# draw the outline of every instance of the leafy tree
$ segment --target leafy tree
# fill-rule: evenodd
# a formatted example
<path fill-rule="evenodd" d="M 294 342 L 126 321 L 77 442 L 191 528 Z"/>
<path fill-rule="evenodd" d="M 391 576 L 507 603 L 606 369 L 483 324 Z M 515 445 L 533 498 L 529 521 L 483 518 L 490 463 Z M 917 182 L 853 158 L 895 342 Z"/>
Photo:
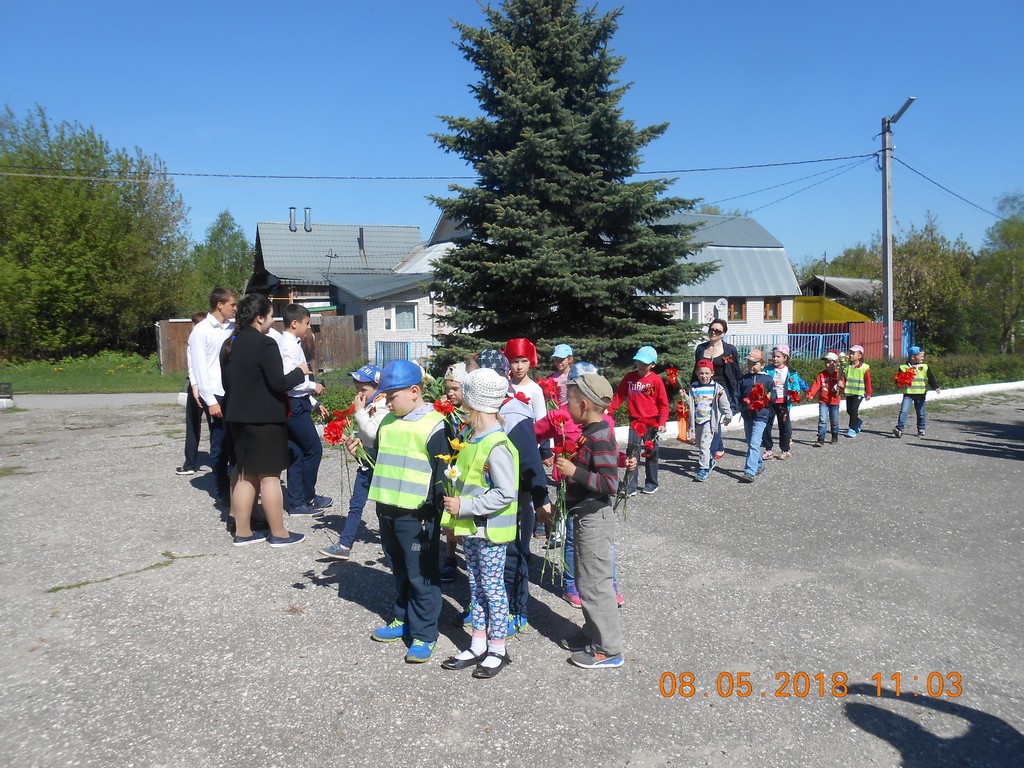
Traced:
<path fill-rule="evenodd" d="M 692 207 L 692 200 L 663 196 L 671 182 L 660 178 L 626 182 L 639 168 L 641 150 L 666 130 L 666 123 L 642 128 L 623 118 L 620 102 L 628 86 L 618 86 L 614 76 L 624 61 L 608 51 L 619 11 L 600 16 L 593 10 L 580 11 L 575 0 L 505 0 L 498 10 L 486 7 L 486 27 L 476 28 L 458 23 L 461 53 L 481 74 L 471 89 L 483 114 L 476 117 L 442 117 L 451 133 L 433 136 L 444 150 L 469 160 L 479 177 L 473 187 L 451 185 L 454 197 L 433 199 L 447 217 L 464 223 L 470 235 L 435 263 L 433 290 L 440 296 L 446 322 L 457 331 L 442 340 L 451 352 L 513 337 L 568 341 L 599 362 L 626 361 L 640 344 L 679 348 L 692 336 L 692 325 L 671 320 L 661 306 L 678 286 L 703 279 L 715 267 L 685 263 L 692 227 L 662 223 L 672 214 Z"/>
<path fill-rule="evenodd" d="M 8 107 L 0 117 L 0 252 L 0 355 L 50 357 L 92 352 L 105 348 L 144 349 L 152 343 L 151 321 L 168 315 L 175 306 L 187 242 L 183 204 L 160 159 L 135 150 L 113 150 L 93 129 L 66 122 L 51 126 L 44 109 L 38 106 L 20 123 Z"/>
<path fill-rule="evenodd" d="M 242 295 L 253 268 L 253 244 L 249 242 L 242 227 L 235 221 L 228 210 L 223 210 L 207 230 L 204 242 L 193 245 L 185 274 L 187 288 L 185 313 L 208 310 L 208 299 L 211 288 L 219 286 L 227 287 Z"/>
<path fill-rule="evenodd" d="M 928 213 L 924 227 L 918 229 L 913 227 L 893 244 L 893 290 L 894 314 L 899 319 L 913 320 L 916 324 L 917 340 L 934 351 L 956 351 L 967 343 L 970 306 L 973 296 L 973 253 L 962 237 L 952 242 L 943 235 L 933 214 Z"/>
<path fill-rule="evenodd" d="M 983 292 L 986 315 L 992 319 L 998 347 L 1003 353 L 1014 352 L 1017 338 L 1021 332 L 1024 321 L 1024 194 L 1019 192 L 1005 195 L 999 200 L 998 211 L 1004 218 L 989 228 L 983 248 L 977 259 L 978 280 Z"/>

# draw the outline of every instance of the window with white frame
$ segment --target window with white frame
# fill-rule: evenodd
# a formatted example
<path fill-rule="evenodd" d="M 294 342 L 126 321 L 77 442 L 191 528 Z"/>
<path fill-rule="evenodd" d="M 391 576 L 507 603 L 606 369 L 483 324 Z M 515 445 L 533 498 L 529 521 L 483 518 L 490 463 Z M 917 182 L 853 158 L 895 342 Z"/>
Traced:
<path fill-rule="evenodd" d="M 685 302 L 680 302 L 680 319 L 701 323 L 702 319 L 700 314 L 701 310 L 701 302 Z"/>
<path fill-rule="evenodd" d="M 417 306 L 414 302 L 407 304 L 396 304 L 394 307 L 394 319 L 395 317 L 394 328 L 397 330 L 416 330 L 416 312 Z"/>

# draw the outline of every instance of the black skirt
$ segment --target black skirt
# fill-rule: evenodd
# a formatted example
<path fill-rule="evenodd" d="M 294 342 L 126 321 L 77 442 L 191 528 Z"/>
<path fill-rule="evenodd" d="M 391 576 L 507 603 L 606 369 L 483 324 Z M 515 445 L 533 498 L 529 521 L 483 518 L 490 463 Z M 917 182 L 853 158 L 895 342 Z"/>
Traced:
<path fill-rule="evenodd" d="M 234 450 L 234 458 L 239 472 L 248 475 L 278 475 L 288 467 L 290 463 L 286 423 L 255 424 L 235 422 L 228 422 L 228 428 Z"/>

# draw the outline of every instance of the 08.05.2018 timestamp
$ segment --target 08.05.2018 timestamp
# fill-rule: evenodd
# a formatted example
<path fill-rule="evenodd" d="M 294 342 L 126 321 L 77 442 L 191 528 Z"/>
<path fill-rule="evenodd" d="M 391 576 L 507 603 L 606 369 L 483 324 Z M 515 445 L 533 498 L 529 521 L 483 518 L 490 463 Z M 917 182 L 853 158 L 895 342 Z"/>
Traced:
<path fill-rule="evenodd" d="M 698 697 L 705 698 L 715 695 L 722 698 L 793 698 L 824 697 L 843 698 L 849 693 L 849 674 L 841 671 L 829 674 L 822 672 L 813 674 L 803 671 L 790 672 L 782 671 L 774 674 L 775 690 L 755 690 L 755 683 L 750 680 L 751 672 L 719 672 L 713 685 L 702 686 L 695 673 L 687 671 L 679 673 L 664 672 L 659 679 L 659 692 L 665 698 L 679 697 L 684 698 Z M 875 696 L 914 697 L 920 696 L 958 698 L 963 692 L 963 679 L 959 671 L 943 672 L 932 671 L 923 676 L 897 672 L 886 678 L 880 671 L 867 678 L 875 683 Z M 904 691 L 901 684 L 909 678 L 914 682 L 925 683 L 924 692 Z"/>

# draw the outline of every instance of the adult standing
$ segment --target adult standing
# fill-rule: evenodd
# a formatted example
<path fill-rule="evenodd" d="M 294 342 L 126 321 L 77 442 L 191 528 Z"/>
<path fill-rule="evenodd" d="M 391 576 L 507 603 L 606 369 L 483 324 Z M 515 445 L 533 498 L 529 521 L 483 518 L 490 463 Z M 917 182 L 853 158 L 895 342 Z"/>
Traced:
<path fill-rule="evenodd" d="M 195 474 L 198 467 L 198 452 L 202 419 L 204 414 L 202 405 L 199 399 L 198 389 L 193 368 L 191 347 L 187 347 L 187 368 L 188 372 L 186 406 L 186 433 L 184 451 L 184 463 L 175 470 L 176 474 L 184 476 Z M 206 318 L 206 313 L 200 312 L 192 315 L 191 320 L 193 328 Z"/>
<path fill-rule="evenodd" d="M 230 494 L 230 479 L 228 471 L 228 458 L 223 410 L 224 389 L 221 376 L 220 353 L 222 345 L 233 333 L 235 326 L 234 320 L 237 309 L 237 295 L 229 289 L 218 287 L 211 292 L 209 301 L 210 311 L 204 320 L 194 326 L 188 341 L 193 376 L 203 410 L 206 416 L 210 438 L 210 460 L 215 476 L 217 501 L 228 505 Z"/>
<path fill-rule="evenodd" d="M 232 442 L 238 477 L 231 494 L 231 512 L 235 522 L 234 545 L 239 546 L 265 541 L 265 535 L 251 531 L 251 512 L 258 492 L 271 530 L 269 539 L 271 547 L 284 547 L 304 540 L 303 534 L 287 532 L 283 523 L 283 498 L 279 474 L 289 466 L 286 392 L 302 381 L 310 371 L 303 362 L 286 375 L 283 371 L 282 360 L 278 346 L 267 334 L 273 323 L 272 304 L 264 295 L 252 294 L 244 297 L 238 305 L 238 329 L 230 341 L 224 344 L 221 357 L 226 395 L 224 415 Z"/>
<path fill-rule="evenodd" d="M 696 363 L 703 359 L 711 360 L 714 368 L 713 379 L 725 389 L 734 413 L 738 413 L 738 383 L 743 373 L 738 362 L 739 356 L 736 347 L 723 341 L 729 327 L 724 319 L 716 318 L 708 324 L 708 340 L 696 346 L 694 370 L 691 375 L 691 381 L 696 381 Z M 717 430 L 713 439 L 711 448 L 715 461 L 721 459 L 724 454 L 721 430 Z"/>

